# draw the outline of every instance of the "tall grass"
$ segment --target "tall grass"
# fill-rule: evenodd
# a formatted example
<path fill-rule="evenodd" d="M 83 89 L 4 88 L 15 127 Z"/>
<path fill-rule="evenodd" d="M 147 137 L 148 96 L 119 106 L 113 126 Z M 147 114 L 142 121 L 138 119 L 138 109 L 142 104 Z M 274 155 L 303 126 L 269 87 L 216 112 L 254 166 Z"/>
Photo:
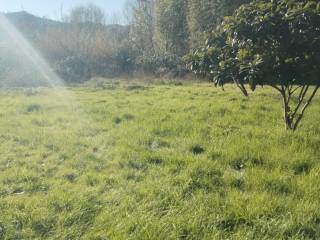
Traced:
<path fill-rule="evenodd" d="M 41 89 L 37 91 L 4 90 L 0 94 L 0 239 L 320 239 L 320 161 L 320 98 L 316 98 L 304 119 L 301 128 L 295 133 L 285 131 L 281 119 L 281 102 L 279 96 L 270 89 L 262 89 L 248 98 L 242 97 L 236 88 L 227 85 L 225 92 L 205 84 L 170 85 L 105 82 L 91 86 L 71 88 L 80 104 L 69 104 L 52 89 Z"/>

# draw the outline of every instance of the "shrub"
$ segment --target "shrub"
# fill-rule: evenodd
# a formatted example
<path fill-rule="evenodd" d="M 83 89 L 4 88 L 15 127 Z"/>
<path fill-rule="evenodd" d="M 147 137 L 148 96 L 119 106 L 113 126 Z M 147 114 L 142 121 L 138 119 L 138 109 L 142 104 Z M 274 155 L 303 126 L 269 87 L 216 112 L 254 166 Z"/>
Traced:
<path fill-rule="evenodd" d="M 77 56 L 69 56 L 59 61 L 55 64 L 55 69 L 59 76 L 65 80 L 67 82 L 82 82 L 91 78 L 91 73 L 87 63 L 85 61 L 83 57 Z"/>
<path fill-rule="evenodd" d="M 271 1 L 257 1 L 240 7 L 232 17 L 227 17 L 222 24 L 207 40 L 204 48 L 195 52 L 191 57 L 189 65 L 192 71 L 198 74 L 210 76 L 216 85 L 222 86 L 226 83 L 232 82 L 236 84 L 244 95 L 248 96 L 247 83 L 253 92 L 258 85 L 269 85 L 280 93 L 283 101 L 284 121 L 287 129 L 296 130 L 305 112 L 319 89 L 320 83 L 319 77 L 320 73 L 320 4 L 315 1 L 303 0 L 275 0 Z"/>

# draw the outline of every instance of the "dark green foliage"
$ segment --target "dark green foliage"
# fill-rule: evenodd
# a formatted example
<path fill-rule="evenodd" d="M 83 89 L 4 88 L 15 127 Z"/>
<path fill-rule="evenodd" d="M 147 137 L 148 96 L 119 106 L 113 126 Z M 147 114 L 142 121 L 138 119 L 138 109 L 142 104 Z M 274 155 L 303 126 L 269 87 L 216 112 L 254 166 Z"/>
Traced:
<path fill-rule="evenodd" d="M 198 155 L 204 153 L 205 151 L 205 149 L 203 147 L 199 145 L 196 145 L 191 147 L 191 151 L 194 155 Z"/>
<path fill-rule="evenodd" d="M 298 163 L 293 166 L 294 173 L 295 175 L 308 174 L 310 171 L 312 167 L 312 164 L 308 162 L 300 162 L 302 163 Z"/>
<path fill-rule="evenodd" d="M 306 109 L 310 104 L 320 86 L 320 27 L 320 4 L 315 1 L 301 0 L 290 1 L 286 0 L 276 0 L 272 1 L 257 1 L 240 7 L 232 17 L 226 17 L 224 21 L 208 39 L 205 46 L 194 54 L 190 63 L 191 70 L 199 74 L 211 76 L 216 85 L 222 86 L 226 83 L 234 82 L 247 97 L 248 94 L 246 83 L 253 92 L 258 85 L 268 85 L 280 92 L 284 103 L 284 119 L 287 128 L 295 130 L 299 124 Z M 294 104 L 295 92 L 298 103 Z"/>
<path fill-rule="evenodd" d="M 113 122 L 116 124 L 120 124 L 122 121 L 123 120 L 119 117 L 115 117 L 114 119 L 113 117 Z"/>
<path fill-rule="evenodd" d="M 319 51 L 320 31 L 318 27 L 320 22 L 319 10 L 316 9 L 317 4 L 312 4 L 308 1 L 291 1 L 291 4 L 287 4 L 285 0 L 277 0 L 270 2 L 257 2 L 247 5 L 242 6 L 233 17 L 227 17 L 217 32 L 213 33 L 207 41 L 205 50 L 195 56 L 197 61 L 192 66 L 196 72 L 202 71 L 214 76 L 215 84 L 222 85 L 227 82 L 235 82 L 241 84 L 248 83 L 253 91 L 258 85 L 270 85 L 283 84 L 286 86 L 292 84 L 303 84 L 306 82 L 313 84 L 319 83 L 318 77 Z"/>

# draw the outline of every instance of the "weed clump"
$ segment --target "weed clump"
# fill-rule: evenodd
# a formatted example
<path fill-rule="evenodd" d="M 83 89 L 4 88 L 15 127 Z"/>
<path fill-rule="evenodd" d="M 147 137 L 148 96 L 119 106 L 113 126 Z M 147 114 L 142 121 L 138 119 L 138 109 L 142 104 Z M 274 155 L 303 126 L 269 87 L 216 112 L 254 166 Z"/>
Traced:
<path fill-rule="evenodd" d="M 309 226 L 295 226 L 290 229 L 286 230 L 283 235 L 284 239 L 307 239 L 314 240 L 319 239 L 315 230 L 315 229 Z"/>
<path fill-rule="evenodd" d="M 123 115 L 123 118 L 126 120 L 132 120 L 136 117 L 135 116 L 131 114 L 127 114 L 127 113 Z"/>
<path fill-rule="evenodd" d="M 184 228 L 183 230 L 182 228 L 179 239 L 182 240 L 187 240 L 188 239 L 190 232 L 189 234 L 189 230 L 188 230 Z"/>
<path fill-rule="evenodd" d="M 155 165 L 160 165 L 164 162 L 163 161 L 161 158 L 157 157 L 148 157 L 147 159 L 148 163 Z"/>
<path fill-rule="evenodd" d="M 235 179 L 231 181 L 231 186 L 235 188 L 240 190 L 244 190 L 245 186 L 245 181 L 242 179 Z"/>
<path fill-rule="evenodd" d="M 236 159 L 232 161 L 231 160 L 230 166 L 235 170 L 239 171 L 243 170 L 246 166 L 245 160 L 244 162 L 242 159 Z"/>
<path fill-rule="evenodd" d="M 311 170 L 312 166 L 310 163 L 306 162 L 300 162 L 302 163 L 298 163 L 293 166 L 293 170 L 295 175 L 308 174 L 309 174 L 310 170 Z"/>
<path fill-rule="evenodd" d="M 35 112 L 39 111 L 41 107 L 40 105 L 36 104 L 31 104 L 29 105 L 28 105 L 26 110 L 28 113 Z"/>
<path fill-rule="evenodd" d="M 236 229 L 237 228 L 243 225 L 248 226 L 252 225 L 253 224 L 244 218 L 238 218 L 233 215 L 231 215 L 223 219 L 217 224 L 217 228 L 224 231 L 231 232 L 235 231 Z"/>
<path fill-rule="evenodd" d="M 72 183 L 75 182 L 75 181 L 77 177 L 77 175 L 73 173 L 71 173 L 63 175 L 63 178 L 68 181 Z"/>
<path fill-rule="evenodd" d="M 4 238 L 6 231 L 4 225 L 0 223 L 0 239 Z"/>
<path fill-rule="evenodd" d="M 266 189 L 271 192 L 281 195 L 287 195 L 291 193 L 291 189 L 289 185 L 286 183 L 282 181 L 278 180 L 270 180 L 266 182 Z"/>
<path fill-rule="evenodd" d="M 250 159 L 250 163 L 254 166 L 263 166 L 265 163 L 264 159 L 263 159 L 260 157 L 256 158 L 252 158 Z"/>
<path fill-rule="evenodd" d="M 193 146 L 191 148 L 191 152 L 195 155 L 199 155 L 204 153 L 205 151 L 205 150 L 202 146 L 198 145 Z"/>
<path fill-rule="evenodd" d="M 119 117 L 115 117 L 114 119 L 113 117 L 113 122 L 116 124 L 120 124 L 122 121 L 123 120 Z"/>
<path fill-rule="evenodd" d="M 190 180 L 188 184 L 188 185 L 183 192 L 183 195 L 186 196 L 193 193 L 194 191 L 198 190 L 202 190 L 208 193 L 216 189 L 218 189 L 224 185 L 222 178 L 223 173 L 221 171 L 213 169 L 195 169 L 190 175 Z"/>
<path fill-rule="evenodd" d="M 45 220 L 37 221 L 33 224 L 32 228 L 36 233 L 42 237 L 44 237 L 49 236 L 51 232 L 52 232 L 55 225 L 56 224 L 54 220 L 52 219 L 43 219 Z"/>

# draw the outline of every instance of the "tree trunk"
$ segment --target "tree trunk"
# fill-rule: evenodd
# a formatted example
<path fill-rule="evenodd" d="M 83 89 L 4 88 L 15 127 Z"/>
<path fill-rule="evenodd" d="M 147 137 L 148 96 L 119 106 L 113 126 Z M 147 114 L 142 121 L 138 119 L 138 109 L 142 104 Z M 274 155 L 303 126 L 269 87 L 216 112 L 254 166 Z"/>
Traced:
<path fill-rule="evenodd" d="M 293 127 L 292 121 L 293 122 L 291 117 L 290 114 L 290 108 L 288 104 L 287 100 L 284 95 L 283 102 L 283 106 L 284 104 L 283 108 L 285 127 L 287 130 L 291 130 L 295 129 Z"/>
<path fill-rule="evenodd" d="M 311 95 L 307 100 L 305 104 L 302 108 L 300 113 L 298 114 L 299 109 L 300 109 L 307 95 L 310 85 L 304 85 L 299 87 L 299 86 L 293 90 L 291 89 L 287 89 L 288 91 L 288 95 L 287 95 L 285 86 L 283 85 L 279 86 L 275 85 L 269 85 L 272 87 L 277 90 L 281 94 L 283 101 L 283 118 L 285 125 L 285 129 L 295 131 L 300 123 L 302 119 L 307 108 L 308 108 L 316 94 L 320 88 L 319 84 L 315 86 L 313 91 L 312 91 Z M 293 111 L 291 111 L 290 104 L 292 94 L 300 87 L 301 87 L 300 93 L 298 97 L 298 101 L 299 101 L 297 105 Z"/>
<path fill-rule="evenodd" d="M 282 84 L 281 89 L 279 87 L 279 92 L 280 92 L 283 99 L 283 119 L 285 124 L 285 128 L 288 130 L 293 130 L 293 120 L 291 115 L 290 114 L 291 108 L 290 110 L 289 101 L 289 96 L 286 95 L 286 92 L 284 87 Z"/>

